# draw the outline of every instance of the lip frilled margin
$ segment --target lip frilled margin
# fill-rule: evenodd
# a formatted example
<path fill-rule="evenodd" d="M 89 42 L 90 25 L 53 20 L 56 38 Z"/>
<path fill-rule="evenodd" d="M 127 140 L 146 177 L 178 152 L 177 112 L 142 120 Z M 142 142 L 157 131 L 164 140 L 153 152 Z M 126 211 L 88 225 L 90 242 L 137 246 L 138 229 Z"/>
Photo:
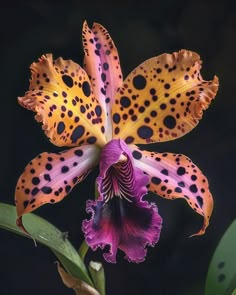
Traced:
<path fill-rule="evenodd" d="M 143 196 L 148 193 L 146 186 L 149 181 L 149 177 L 143 173 L 140 169 L 135 167 L 133 161 L 129 148 L 121 139 L 111 140 L 103 149 L 101 153 L 100 164 L 100 173 L 97 180 L 99 195 L 98 200 L 94 201 L 88 200 L 86 208 L 87 212 L 92 214 L 91 220 L 84 220 L 82 228 L 84 232 L 87 244 L 95 251 L 98 247 L 103 248 L 108 245 L 110 247 L 109 252 L 104 254 L 104 258 L 109 262 L 116 263 L 116 258 L 117 250 L 120 249 L 126 254 L 125 258 L 129 261 L 138 263 L 144 261 L 146 254 L 146 245 L 154 246 L 158 242 L 161 229 L 162 219 L 158 213 L 156 205 L 143 200 Z"/>

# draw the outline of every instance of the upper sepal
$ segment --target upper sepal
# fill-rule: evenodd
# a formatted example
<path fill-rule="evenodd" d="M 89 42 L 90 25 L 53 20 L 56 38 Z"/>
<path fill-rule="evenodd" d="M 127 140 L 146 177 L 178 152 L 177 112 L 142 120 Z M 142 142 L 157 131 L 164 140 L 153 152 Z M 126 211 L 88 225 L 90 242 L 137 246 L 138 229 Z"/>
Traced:
<path fill-rule="evenodd" d="M 87 23 L 85 20 L 83 27 L 83 43 L 85 55 L 84 60 L 84 68 L 89 76 L 91 81 L 92 86 L 96 97 L 99 101 L 104 111 L 106 123 L 105 122 L 106 137 L 107 141 L 112 140 L 112 128 L 111 109 L 114 102 L 115 96 L 118 89 L 122 84 L 123 80 L 120 65 L 118 52 L 114 43 L 112 39 L 106 29 L 101 25 L 97 23 L 93 24 L 92 28 L 89 28 Z"/>

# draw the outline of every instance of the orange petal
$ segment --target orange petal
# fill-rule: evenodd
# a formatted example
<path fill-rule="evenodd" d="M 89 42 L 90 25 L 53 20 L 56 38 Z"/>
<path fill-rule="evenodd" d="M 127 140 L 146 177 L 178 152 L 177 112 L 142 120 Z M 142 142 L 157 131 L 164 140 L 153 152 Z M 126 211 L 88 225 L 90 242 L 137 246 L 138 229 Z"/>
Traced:
<path fill-rule="evenodd" d="M 164 198 L 173 200 L 177 198 L 184 198 L 193 210 L 204 217 L 204 222 L 202 227 L 196 235 L 204 234 L 205 230 L 209 226 L 209 221 L 213 208 L 213 201 L 211 193 L 210 193 L 207 180 L 198 167 L 186 156 L 179 154 L 150 152 L 138 149 L 134 144 L 129 147 L 134 151 L 132 153 L 136 167 L 138 167 L 150 176 L 150 183 L 148 187 L 149 190 Z"/>
<path fill-rule="evenodd" d="M 83 29 L 83 43 L 85 55 L 84 62 L 84 68 L 88 74 L 90 78 L 94 91 L 96 97 L 99 101 L 105 111 L 106 121 L 106 136 L 107 140 L 111 140 L 112 136 L 112 132 L 111 107 L 114 102 L 115 95 L 118 89 L 121 85 L 123 81 L 122 78 L 122 74 L 120 66 L 118 53 L 113 41 L 105 28 L 101 25 L 97 23 L 94 23 L 91 29 L 88 27 L 87 22 L 84 22 Z"/>
<path fill-rule="evenodd" d="M 18 218 L 18 226 L 24 229 L 21 219 L 23 214 L 33 211 L 44 204 L 49 203 L 55 203 L 60 201 L 69 194 L 69 193 L 75 185 L 83 180 L 97 163 L 99 158 L 100 149 L 93 145 L 85 145 L 80 147 L 72 148 L 69 150 L 55 154 L 46 152 L 39 155 L 28 164 L 19 179 L 16 188 L 15 196 Z"/>
<path fill-rule="evenodd" d="M 24 96 L 19 98 L 19 102 L 22 106 L 31 110 L 37 113 L 36 120 L 43 123 L 43 128 L 46 134 L 49 138 L 51 142 L 58 146 L 74 146 L 86 143 L 101 145 L 105 144 L 104 131 L 104 113 L 98 101 L 94 96 L 89 79 L 85 71 L 78 65 L 72 61 L 59 58 L 54 62 L 51 54 L 41 56 L 38 63 L 33 63 L 31 66 L 32 77 L 31 78 L 29 91 Z"/>
<path fill-rule="evenodd" d="M 118 93 L 112 110 L 113 118 L 113 134 L 114 138 L 122 138 L 128 143 L 133 143 L 144 144 L 148 143 L 172 140 L 182 136 L 189 132 L 197 125 L 203 114 L 203 110 L 207 109 L 211 101 L 215 96 L 218 89 L 218 79 L 215 75 L 213 81 L 204 81 L 200 75 L 201 63 L 199 55 L 193 52 L 184 50 L 170 54 L 165 54 L 149 59 L 140 65 L 128 75 Z"/>

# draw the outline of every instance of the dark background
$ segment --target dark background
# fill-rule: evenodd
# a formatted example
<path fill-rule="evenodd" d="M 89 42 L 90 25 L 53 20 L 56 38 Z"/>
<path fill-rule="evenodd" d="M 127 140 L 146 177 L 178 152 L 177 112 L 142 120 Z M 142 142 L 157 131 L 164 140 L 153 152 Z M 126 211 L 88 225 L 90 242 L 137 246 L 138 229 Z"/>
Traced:
<path fill-rule="evenodd" d="M 209 227 L 205 235 L 200 237 L 187 238 L 201 227 L 202 219 L 193 212 L 183 200 L 177 200 L 172 202 L 153 196 L 148 197 L 157 203 L 164 222 L 160 242 L 153 248 L 149 248 L 146 261 L 138 265 L 129 263 L 119 253 L 117 265 L 105 263 L 100 252 L 88 252 L 88 259 L 103 261 L 106 273 L 107 287 L 107 294 L 190 295 L 203 295 L 206 274 L 211 257 L 220 238 L 235 217 L 236 200 L 235 191 L 236 144 L 235 129 L 235 116 L 236 100 L 235 96 L 236 42 L 236 15 L 233 1 L 219 1 L 173 0 L 129 2 L 115 1 L 106 3 L 99 1 L 62 1 L 31 0 L 15 2 L 8 1 L 2 4 L 0 9 L 1 51 L 1 98 L 0 133 L 1 137 L 0 194 L 0 201 L 13 204 L 15 184 L 25 165 L 38 154 L 45 151 L 56 152 L 57 148 L 51 145 L 33 118 L 33 113 L 21 108 L 17 103 L 16 96 L 22 96 L 28 88 L 28 81 L 30 76 L 29 65 L 43 54 L 52 52 L 56 58 L 60 56 L 82 64 L 83 52 L 81 41 L 82 22 L 86 19 L 91 26 L 93 21 L 100 22 L 108 29 L 119 51 L 124 77 L 145 59 L 167 52 L 171 52 L 184 48 L 198 52 L 203 60 L 202 76 L 207 80 L 212 79 L 216 73 L 221 81 L 219 93 L 197 128 L 179 140 L 151 146 L 157 151 L 176 152 L 186 154 L 197 164 L 208 178 L 215 202 L 214 210 Z M 0 295 L 24 294 L 28 295 L 73 294 L 73 290 L 67 289 L 62 283 L 54 266 L 55 257 L 48 249 L 40 245 L 36 249 L 31 241 L 5 231 L 0 230 Z M 64 201 L 53 206 L 48 205 L 38 209 L 36 213 L 47 219 L 63 231 L 68 231 L 70 239 L 77 249 L 84 238 L 81 232 L 81 222 L 86 217 L 85 208 L 86 199 L 94 197 L 93 186 L 96 175 L 95 173 L 74 189 Z"/>

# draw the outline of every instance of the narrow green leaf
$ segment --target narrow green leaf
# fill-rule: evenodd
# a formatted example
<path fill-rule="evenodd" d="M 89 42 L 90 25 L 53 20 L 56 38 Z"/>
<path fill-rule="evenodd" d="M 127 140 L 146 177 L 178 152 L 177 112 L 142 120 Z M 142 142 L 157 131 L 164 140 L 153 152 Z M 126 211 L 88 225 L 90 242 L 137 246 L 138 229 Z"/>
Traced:
<path fill-rule="evenodd" d="M 93 284 L 89 276 L 86 268 L 83 262 L 75 249 L 62 232 L 42 218 L 31 213 L 24 215 L 24 224 L 28 231 L 36 241 L 50 248 L 54 253 L 60 261 L 70 275 L 77 277 L 84 281 L 93 287 Z M 0 203 L 0 228 L 10 231 L 23 236 L 30 237 L 20 231 L 16 225 L 16 207 L 11 205 Z"/>
<path fill-rule="evenodd" d="M 207 276 L 205 292 L 205 295 L 231 295 L 236 287 L 236 248 L 235 244 L 236 238 L 236 219 L 230 226 L 224 234 L 219 243 L 216 249 L 210 264 Z"/>

